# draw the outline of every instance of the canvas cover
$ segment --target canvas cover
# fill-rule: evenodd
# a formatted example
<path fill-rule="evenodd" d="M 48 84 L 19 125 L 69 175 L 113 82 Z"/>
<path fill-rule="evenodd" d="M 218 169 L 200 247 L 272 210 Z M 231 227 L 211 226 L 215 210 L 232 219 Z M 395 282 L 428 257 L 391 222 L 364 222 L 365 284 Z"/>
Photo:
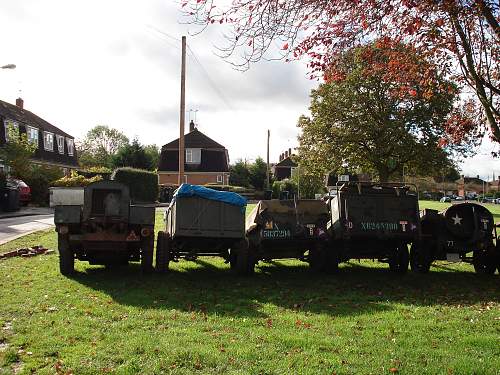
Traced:
<path fill-rule="evenodd" d="M 173 201 L 175 201 L 176 197 L 195 197 L 195 196 L 210 200 L 223 202 L 240 207 L 244 210 L 247 203 L 247 199 L 236 193 L 231 192 L 219 191 L 202 186 L 196 185 L 186 184 L 182 184 L 175 192 L 173 197 Z"/>
<path fill-rule="evenodd" d="M 300 200 L 296 201 L 292 200 L 264 200 L 259 202 L 246 219 L 246 232 L 248 233 L 255 229 L 259 224 L 264 225 L 270 215 L 283 223 L 294 224 L 298 222 L 301 223 L 312 221 L 316 221 L 316 219 L 323 216 L 328 218 L 329 214 L 327 205 L 322 200 Z"/>

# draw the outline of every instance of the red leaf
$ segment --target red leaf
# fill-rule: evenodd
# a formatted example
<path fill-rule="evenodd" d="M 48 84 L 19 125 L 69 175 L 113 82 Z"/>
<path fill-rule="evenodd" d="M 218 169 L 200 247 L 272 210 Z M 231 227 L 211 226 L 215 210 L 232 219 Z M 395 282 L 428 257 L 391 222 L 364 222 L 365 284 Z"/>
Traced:
<path fill-rule="evenodd" d="M 289 46 L 289 44 L 287 43 L 285 43 L 282 48 L 282 50 L 288 50 Z"/>

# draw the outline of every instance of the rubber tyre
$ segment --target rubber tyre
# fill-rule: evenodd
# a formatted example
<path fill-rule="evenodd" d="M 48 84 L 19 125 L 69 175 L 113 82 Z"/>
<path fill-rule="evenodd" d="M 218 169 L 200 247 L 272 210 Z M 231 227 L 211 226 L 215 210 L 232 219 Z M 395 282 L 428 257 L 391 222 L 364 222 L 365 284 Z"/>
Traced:
<path fill-rule="evenodd" d="M 327 265 L 326 254 L 325 249 L 320 246 L 316 246 L 318 247 L 311 249 L 313 250 L 309 250 L 309 267 L 312 271 L 317 272 L 322 272 L 326 271 Z"/>
<path fill-rule="evenodd" d="M 393 255 L 389 260 L 389 266 L 391 271 L 397 273 L 403 274 L 408 271 L 409 257 L 408 247 L 404 244 L 397 247 L 396 251 Z"/>
<path fill-rule="evenodd" d="M 490 249 L 476 250 L 473 253 L 473 265 L 476 273 L 481 274 L 494 275 L 495 271 L 498 266 L 498 259 L 493 248 L 488 248 Z"/>
<path fill-rule="evenodd" d="M 168 271 L 169 267 L 170 257 L 170 239 L 168 234 L 163 231 L 159 231 L 157 238 L 156 257 L 156 271 L 160 273 L 164 273 Z"/>
<path fill-rule="evenodd" d="M 60 273 L 65 276 L 69 276 L 74 273 L 74 263 L 75 261 L 73 252 L 70 250 L 69 241 L 69 236 L 66 234 L 58 234 L 58 243 L 59 259 L 59 263 Z"/>
<path fill-rule="evenodd" d="M 329 249 L 326 253 L 326 264 L 327 264 L 326 268 L 326 272 L 329 274 L 335 274 L 339 272 L 339 265 L 340 261 L 338 252 L 332 249 Z"/>
<path fill-rule="evenodd" d="M 141 270 L 143 274 L 150 274 L 153 270 L 153 263 L 154 241 L 154 236 L 152 235 L 148 237 L 141 240 Z"/>
<path fill-rule="evenodd" d="M 412 271 L 416 273 L 420 273 L 424 274 L 429 272 L 432 261 L 428 247 L 422 243 L 415 242 L 411 244 L 410 255 L 410 266 Z"/>

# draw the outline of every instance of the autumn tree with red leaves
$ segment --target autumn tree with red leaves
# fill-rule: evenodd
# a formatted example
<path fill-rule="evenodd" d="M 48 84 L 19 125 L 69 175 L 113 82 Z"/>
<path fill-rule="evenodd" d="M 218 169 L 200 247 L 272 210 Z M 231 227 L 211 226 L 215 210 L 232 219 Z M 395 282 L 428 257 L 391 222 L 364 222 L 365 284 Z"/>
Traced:
<path fill-rule="evenodd" d="M 362 45 L 368 41 L 387 36 L 399 41 L 411 44 L 424 56 L 431 58 L 444 69 L 449 77 L 464 89 L 469 111 L 478 114 L 473 124 L 454 121 L 454 126 L 446 128 L 453 139 L 457 141 L 470 134 L 480 137 L 487 126 L 492 140 L 500 143 L 500 3 L 496 0 L 272 0 L 233 0 L 229 2 L 219 0 L 184 0 L 182 5 L 191 22 L 206 27 L 213 24 L 229 24 L 231 32 L 225 33 L 228 43 L 222 50 L 224 57 L 240 57 L 233 63 L 244 68 L 250 63 L 265 58 L 297 59 L 306 56 L 313 76 L 321 76 L 342 52 L 349 48 Z"/>
<path fill-rule="evenodd" d="M 468 116 L 455 114 L 452 110 L 458 101 L 458 90 L 455 84 L 445 79 L 435 65 L 420 56 L 417 49 L 386 39 L 381 39 L 372 44 L 347 50 L 332 61 L 326 73 L 328 81 L 312 92 L 311 117 L 302 116 L 298 123 L 301 130 L 299 152 L 300 163 L 310 172 L 320 175 L 332 170 L 337 171 L 347 165 L 351 171 L 370 172 L 384 182 L 400 176 L 404 167 L 412 173 L 424 176 L 438 174 L 451 166 L 450 155 L 467 152 L 469 144 L 462 142 L 459 146 L 445 133 L 445 125 L 456 121 L 469 122 Z"/>

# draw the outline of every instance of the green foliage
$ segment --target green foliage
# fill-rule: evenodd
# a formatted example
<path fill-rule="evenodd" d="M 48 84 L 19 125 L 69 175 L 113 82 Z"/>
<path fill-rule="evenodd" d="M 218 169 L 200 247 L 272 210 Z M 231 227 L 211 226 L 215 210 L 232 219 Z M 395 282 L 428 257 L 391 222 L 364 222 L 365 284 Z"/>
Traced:
<path fill-rule="evenodd" d="M 263 190 L 266 184 L 267 165 L 261 157 L 257 157 L 254 163 L 250 165 L 249 170 L 249 179 L 250 183 L 255 189 L 259 190 Z"/>
<path fill-rule="evenodd" d="M 245 187 L 250 187 L 250 172 L 246 164 L 240 159 L 234 164 L 230 166 L 230 171 L 229 184 L 231 185 Z"/>
<path fill-rule="evenodd" d="M 43 205 L 48 205 L 49 201 L 49 187 L 52 181 L 55 181 L 63 176 L 61 169 L 57 167 L 40 166 L 36 165 L 37 166 L 33 166 L 28 176 L 24 180 L 28 185 L 31 189 L 31 202 L 36 204 Z"/>
<path fill-rule="evenodd" d="M 342 79 L 332 79 L 329 83 L 321 84 L 311 95 L 311 117 L 301 116 L 298 125 L 301 129 L 299 155 L 307 170 L 316 175 L 323 175 L 329 171 L 337 171 L 346 164 L 350 170 L 359 170 L 366 173 L 375 173 L 381 181 L 386 181 L 395 176 L 401 176 L 403 168 L 414 175 L 431 175 L 436 171 L 450 165 L 449 156 L 452 149 L 438 147 L 439 142 L 445 135 L 444 125 L 457 97 L 451 83 L 438 75 L 433 79 L 438 83 L 433 92 L 427 87 L 420 87 L 411 74 L 400 73 L 400 82 L 387 81 L 382 72 L 365 77 L 373 61 L 366 58 L 367 54 L 374 49 L 378 51 L 376 45 L 351 49 L 339 57 L 336 65 L 343 73 Z M 418 66 L 428 64 L 421 56 L 413 55 L 414 67 L 408 68 L 410 72 L 418 71 Z M 384 51 L 371 57 L 380 59 L 375 62 L 383 65 Z M 410 54 L 414 52 L 404 46 L 398 46 Z M 409 95 L 406 86 L 412 87 Z"/>
<path fill-rule="evenodd" d="M 144 150 L 147 155 L 149 155 L 149 157 L 151 161 L 151 165 L 150 169 L 153 170 L 157 170 L 159 165 L 159 163 L 160 151 L 157 145 L 153 144 L 151 145 L 144 146 Z"/>
<path fill-rule="evenodd" d="M 280 193 L 284 191 L 288 191 L 290 195 L 293 195 L 297 193 L 297 186 L 296 182 L 295 182 L 290 179 L 284 179 L 280 181 L 274 181 L 272 185 L 273 197 L 273 198 L 277 198 L 276 199 L 280 197 Z"/>
<path fill-rule="evenodd" d="M 10 176 L 25 180 L 30 173 L 31 167 L 30 159 L 38 146 L 28 140 L 26 133 L 19 134 L 19 130 L 11 125 L 6 128 L 8 141 L 0 148 L 0 158 L 6 166 L 10 167 Z"/>
<path fill-rule="evenodd" d="M 129 139 L 119 130 L 102 125 L 98 125 L 88 131 L 85 137 L 82 141 L 77 143 L 77 154 L 79 158 L 79 162 L 82 167 L 90 167 L 94 166 L 101 167 L 112 167 L 112 158 L 121 147 L 129 143 Z"/>
<path fill-rule="evenodd" d="M 118 150 L 117 154 L 112 157 L 112 164 L 114 168 L 126 167 L 149 170 L 154 170 L 155 168 L 154 164 L 153 157 L 150 153 L 146 152 L 145 148 L 139 143 L 137 139 L 134 139 L 131 144 L 124 145 Z"/>
<path fill-rule="evenodd" d="M 112 179 L 122 183 L 129 187 L 132 200 L 136 202 L 154 202 L 157 200 L 159 191 L 157 174 L 146 170 L 137 169 L 126 167 L 122 168 L 118 168 L 113 172 Z"/>
<path fill-rule="evenodd" d="M 65 176 L 52 182 L 51 186 L 58 187 L 83 187 L 88 185 L 94 182 L 101 181 L 103 178 L 99 175 L 93 176 L 95 177 L 88 178 L 75 172 L 71 172 L 71 176 Z"/>
<path fill-rule="evenodd" d="M 315 199 L 315 194 L 325 192 L 324 183 L 324 176 L 314 174 L 307 171 L 307 169 L 299 164 L 299 166 L 292 175 L 291 179 L 297 187 L 297 191 L 300 199 Z"/>

